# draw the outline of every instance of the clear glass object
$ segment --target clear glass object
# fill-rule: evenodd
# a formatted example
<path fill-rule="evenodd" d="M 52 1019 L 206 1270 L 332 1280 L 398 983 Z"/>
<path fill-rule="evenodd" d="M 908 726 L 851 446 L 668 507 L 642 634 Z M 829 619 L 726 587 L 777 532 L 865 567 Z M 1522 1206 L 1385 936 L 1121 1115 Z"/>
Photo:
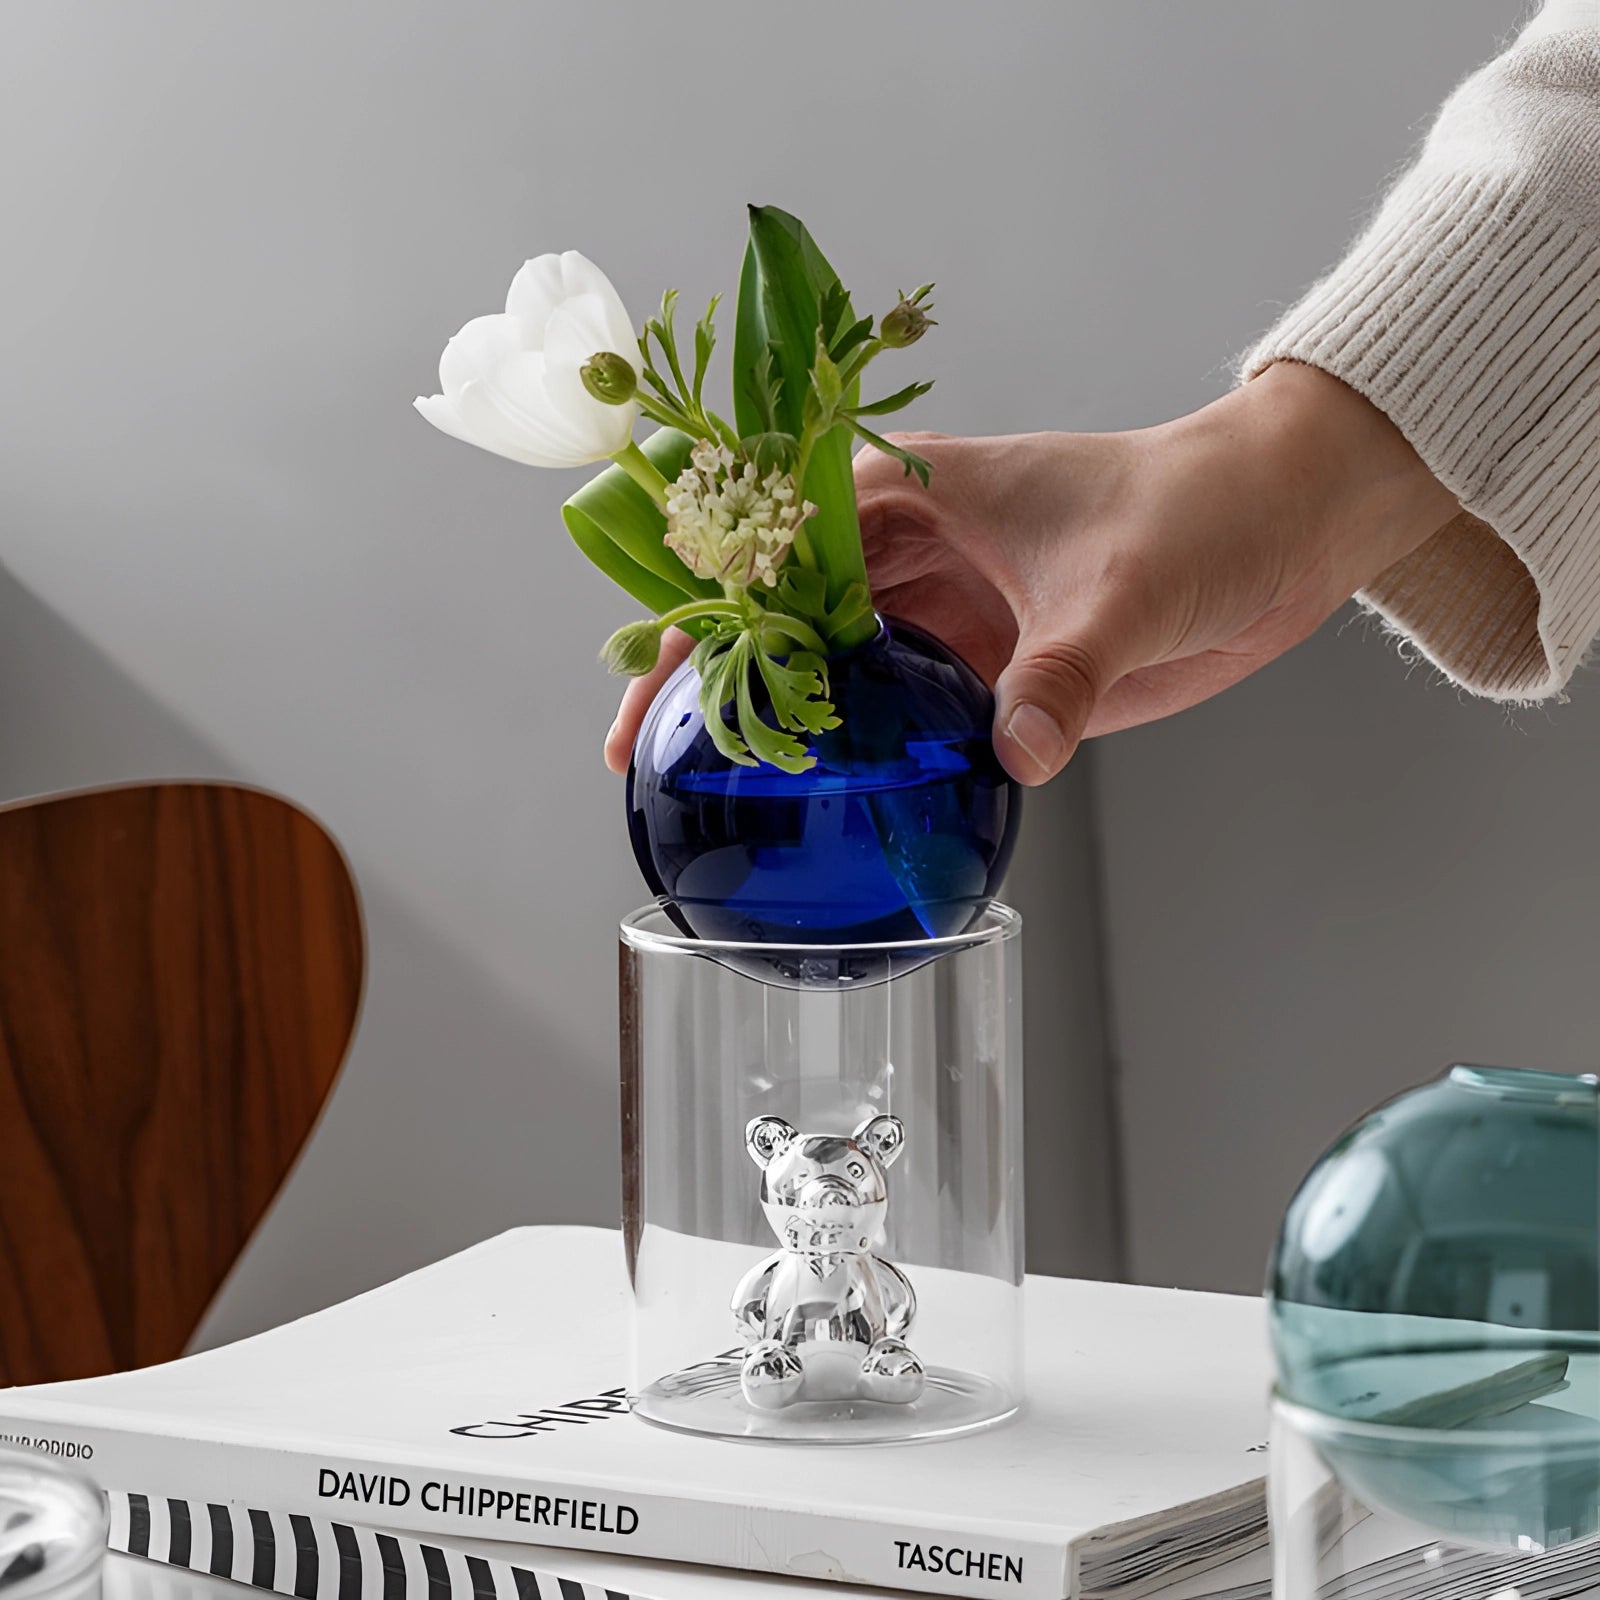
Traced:
<path fill-rule="evenodd" d="M 103 1497 L 86 1477 L 30 1450 L 0 1447 L 0 1600 L 28 1600 L 48 1595 L 54 1600 L 93 1595 L 97 1590 L 107 1542 L 108 1522 Z"/>
<path fill-rule="evenodd" d="M 620 996 L 625 1239 L 633 1294 L 630 1394 L 636 1415 L 661 1426 L 743 1440 L 879 1443 L 954 1435 L 1004 1420 L 1022 1401 L 1023 1221 L 1020 918 L 995 903 L 970 931 L 933 940 L 849 946 L 730 944 L 684 937 L 658 906 L 634 913 L 622 922 Z"/>
<path fill-rule="evenodd" d="M 659 691 L 635 743 L 627 785 L 629 836 L 645 879 L 680 929 L 709 939 L 836 945 L 924 939 L 965 931 L 994 896 L 1009 861 L 1020 817 L 1021 789 L 1001 766 L 991 741 L 994 699 L 980 677 L 939 641 L 905 624 L 885 622 L 874 640 L 829 661 L 829 691 L 842 725 L 810 738 L 813 767 L 794 775 L 769 765 L 737 765 L 716 749 L 699 705 L 700 678 L 688 663 Z M 755 709 L 766 705 L 758 683 Z"/>
<path fill-rule="evenodd" d="M 1338 1140 L 1314 1167 L 1288 1208 L 1270 1274 L 1270 1318 L 1278 1375 L 1273 1489 L 1281 1600 L 1315 1593 L 1304 1585 L 1354 1571 L 1352 1552 L 1387 1526 L 1418 1537 L 1414 1548 L 1434 1567 L 1509 1553 L 1554 1559 L 1567 1547 L 1584 1553 L 1600 1531 L 1600 1081 L 1596 1077 L 1462 1066 L 1374 1111 Z M 1371 1519 L 1368 1534 L 1332 1537 L 1352 1517 Z"/>
<path fill-rule="evenodd" d="M 1595 1442 L 1578 1429 L 1558 1430 L 1506 1420 L 1448 1430 L 1345 1421 L 1278 1398 L 1274 1403 L 1270 1452 L 1273 1600 L 1553 1600 L 1600 1595 L 1600 1537 L 1578 1531 L 1592 1524 Z"/>

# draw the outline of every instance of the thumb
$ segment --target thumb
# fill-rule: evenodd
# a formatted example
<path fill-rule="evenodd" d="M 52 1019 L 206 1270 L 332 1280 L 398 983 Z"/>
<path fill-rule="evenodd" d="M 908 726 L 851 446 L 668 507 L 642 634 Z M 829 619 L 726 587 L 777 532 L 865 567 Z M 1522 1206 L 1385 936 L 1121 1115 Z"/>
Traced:
<path fill-rule="evenodd" d="M 1023 630 L 1012 658 L 996 684 L 995 748 L 1004 767 L 1021 783 L 1034 787 L 1057 775 L 1073 755 L 1100 695 L 1122 675 L 1087 631 L 1062 636 L 1058 625 L 1047 634 L 1039 629 Z"/>

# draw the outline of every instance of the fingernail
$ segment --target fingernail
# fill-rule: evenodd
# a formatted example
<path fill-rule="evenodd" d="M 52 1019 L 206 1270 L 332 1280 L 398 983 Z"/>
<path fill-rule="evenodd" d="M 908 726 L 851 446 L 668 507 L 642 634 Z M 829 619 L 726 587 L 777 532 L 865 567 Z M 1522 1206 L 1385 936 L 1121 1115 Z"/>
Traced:
<path fill-rule="evenodd" d="M 1005 725 L 1005 735 L 1029 757 L 1045 776 L 1053 775 L 1061 764 L 1065 749 L 1065 740 L 1057 721 L 1038 706 L 1027 702 L 1021 702 L 1013 709 Z"/>

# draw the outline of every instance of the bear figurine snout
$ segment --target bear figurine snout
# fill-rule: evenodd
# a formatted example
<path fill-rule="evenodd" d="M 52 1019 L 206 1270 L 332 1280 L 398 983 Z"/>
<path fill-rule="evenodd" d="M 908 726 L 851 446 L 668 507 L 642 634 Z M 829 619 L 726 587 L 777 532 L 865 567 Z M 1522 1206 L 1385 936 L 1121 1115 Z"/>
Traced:
<path fill-rule="evenodd" d="M 798 1202 L 802 1208 L 819 1208 L 861 1205 L 865 1197 L 854 1187 L 843 1179 L 835 1176 L 820 1176 L 801 1188 Z"/>

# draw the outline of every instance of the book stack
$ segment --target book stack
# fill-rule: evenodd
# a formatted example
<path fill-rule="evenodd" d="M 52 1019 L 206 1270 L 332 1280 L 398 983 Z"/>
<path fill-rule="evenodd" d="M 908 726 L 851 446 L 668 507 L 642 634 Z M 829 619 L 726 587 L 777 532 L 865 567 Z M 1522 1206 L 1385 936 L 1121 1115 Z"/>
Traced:
<path fill-rule="evenodd" d="M 915 1447 L 748 1447 L 656 1430 L 629 1416 L 623 1386 L 626 1290 L 620 1237 L 603 1229 L 519 1228 L 351 1301 L 250 1339 L 153 1368 L 89 1380 L 0 1391 L 0 1438 L 83 1463 L 111 1498 L 114 1548 L 306 1600 L 714 1600 L 757 1592 L 771 1600 L 880 1590 L 1044 1600 L 1260 1600 L 1270 1590 L 1263 1474 L 1269 1373 L 1262 1304 L 1248 1298 L 1051 1279 L 1029 1281 L 1029 1402 L 1017 1421 L 983 1434 Z M 1514 1561 L 1487 1557 L 1484 1594 L 1513 1581 Z M 1390 1594 L 1381 1577 L 1395 1550 L 1373 1552 L 1371 1594 Z"/>

